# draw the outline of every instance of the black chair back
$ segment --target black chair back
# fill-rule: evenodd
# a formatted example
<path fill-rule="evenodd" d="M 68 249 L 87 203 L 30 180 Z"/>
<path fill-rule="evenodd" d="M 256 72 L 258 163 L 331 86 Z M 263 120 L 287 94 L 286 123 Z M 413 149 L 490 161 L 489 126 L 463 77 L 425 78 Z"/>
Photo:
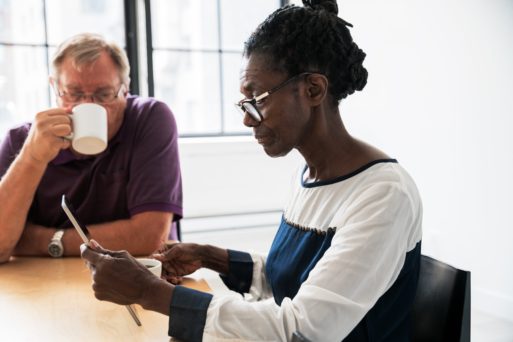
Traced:
<path fill-rule="evenodd" d="M 422 254 L 418 286 L 412 312 L 412 342 L 442 342 L 446 341 L 455 342 L 470 342 L 470 272 L 458 269 Z"/>

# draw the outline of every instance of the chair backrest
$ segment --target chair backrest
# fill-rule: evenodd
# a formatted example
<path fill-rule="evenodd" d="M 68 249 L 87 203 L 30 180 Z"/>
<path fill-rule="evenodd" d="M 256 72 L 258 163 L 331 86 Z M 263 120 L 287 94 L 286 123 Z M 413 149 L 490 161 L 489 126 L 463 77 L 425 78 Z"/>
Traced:
<path fill-rule="evenodd" d="M 412 342 L 438 341 L 465 342 L 470 341 L 470 272 L 458 269 L 422 254 L 418 286 L 412 312 Z"/>

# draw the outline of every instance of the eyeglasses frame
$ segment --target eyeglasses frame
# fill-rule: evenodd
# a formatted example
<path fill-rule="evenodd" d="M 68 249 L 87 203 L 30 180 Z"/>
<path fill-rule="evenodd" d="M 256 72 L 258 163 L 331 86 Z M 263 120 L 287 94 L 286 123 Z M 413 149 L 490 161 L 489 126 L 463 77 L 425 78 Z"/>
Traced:
<path fill-rule="evenodd" d="M 284 87 L 293 81 L 301 77 L 313 74 L 316 74 L 316 72 L 303 72 L 289 78 L 276 86 L 265 92 L 261 94 L 250 99 L 243 99 L 237 103 L 235 105 L 241 113 L 242 115 L 246 115 L 246 112 L 253 119 L 261 123 L 264 119 L 263 116 L 256 106 L 256 104 Z M 251 105 L 251 108 L 255 110 L 257 115 L 256 115 L 244 106 L 247 104 Z"/>
<path fill-rule="evenodd" d="M 121 83 L 120 87 L 118 89 L 115 93 L 115 95 L 113 99 L 107 102 L 101 102 L 96 100 L 95 97 L 95 93 L 89 94 L 83 93 L 81 96 L 80 100 L 76 101 L 71 101 L 69 102 L 75 104 L 80 102 L 84 99 L 90 98 L 91 99 L 93 103 L 100 104 L 108 104 L 112 103 L 118 98 L 119 98 L 121 92 L 124 87 L 126 87 L 124 83 Z M 59 90 L 58 85 L 57 87 L 57 82 L 54 82 L 53 86 L 56 97 L 57 96 L 61 98 L 66 95 L 70 95 L 70 94 L 63 90 Z"/>

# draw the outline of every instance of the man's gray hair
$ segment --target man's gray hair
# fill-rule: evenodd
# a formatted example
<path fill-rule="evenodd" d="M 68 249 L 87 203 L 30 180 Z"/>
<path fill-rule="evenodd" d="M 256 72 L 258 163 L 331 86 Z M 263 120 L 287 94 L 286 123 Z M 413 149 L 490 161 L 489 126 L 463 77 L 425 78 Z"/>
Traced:
<path fill-rule="evenodd" d="M 78 71 L 84 66 L 89 65 L 97 60 L 104 51 L 108 53 L 118 68 L 120 77 L 120 81 L 128 87 L 130 82 L 129 74 L 130 70 L 128 59 L 123 49 L 113 42 L 107 42 L 101 35 L 89 33 L 83 33 L 70 37 L 59 45 L 52 61 L 53 73 L 53 78 L 57 81 L 59 76 L 60 68 L 65 59 L 71 58 L 72 64 Z"/>

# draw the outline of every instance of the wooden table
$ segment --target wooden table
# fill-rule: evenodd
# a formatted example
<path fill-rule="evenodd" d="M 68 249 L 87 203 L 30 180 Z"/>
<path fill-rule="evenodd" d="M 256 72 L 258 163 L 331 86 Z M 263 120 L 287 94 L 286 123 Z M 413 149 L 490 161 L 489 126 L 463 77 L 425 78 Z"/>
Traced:
<path fill-rule="evenodd" d="M 10 262 L 0 265 L 0 341 L 148 341 L 170 341 L 167 335 L 168 325 L 168 317 L 154 312 L 148 311 L 137 305 L 133 305 L 143 325 L 139 328 L 132 319 L 125 307 L 108 302 L 103 302 L 96 299 L 92 290 L 90 273 L 81 258 L 23 258 L 11 258 Z M 189 279 L 184 280 L 183 285 L 203 291 L 209 292 L 208 284 L 203 280 Z"/>

